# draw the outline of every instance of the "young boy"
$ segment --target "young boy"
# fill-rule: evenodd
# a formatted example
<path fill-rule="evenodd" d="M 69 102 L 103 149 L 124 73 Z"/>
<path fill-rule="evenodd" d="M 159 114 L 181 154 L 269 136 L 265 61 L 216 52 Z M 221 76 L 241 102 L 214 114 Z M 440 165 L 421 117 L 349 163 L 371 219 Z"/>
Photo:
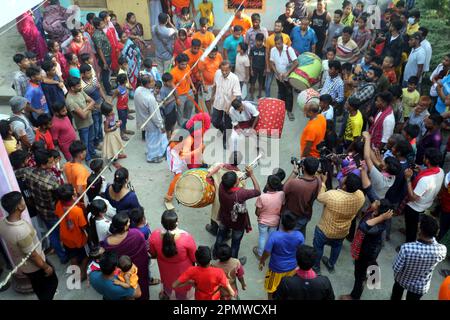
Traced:
<path fill-rule="evenodd" d="M 51 150 L 55 148 L 52 135 L 51 134 L 50 129 L 52 125 L 51 119 L 50 115 L 46 114 L 42 114 L 38 116 L 37 120 L 37 124 L 38 128 L 36 130 L 35 141 L 43 140 L 45 142 L 46 148 L 46 149 Z"/>
<path fill-rule="evenodd" d="M 26 91 L 28 84 L 28 79 L 26 75 L 26 71 L 29 67 L 30 65 L 30 61 L 23 54 L 19 53 L 18 53 L 13 56 L 13 60 L 17 65 L 19 68 L 19 70 L 15 72 L 13 78 L 12 87 L 15 91 L 17 96 L 25 96 Z"/>
<path fill-rule="evenodd" d="M 135 131 L 127 130 L 126 128 L 128 116 L 128 91 L 126 87 L 127 79 L 127 74 L 119 74 L 116 81 L 118 85 L 117 89 L 113 92 L 112 100 L 117 98 L 117 102 L 116 107 L 117 107 L 118 117 L 121 122 L 121 126 L 120 127 L 122 140 L 127 141 L 130 139 L 125 135 L 133 135 Z"/>
<path fill-rule="evenodd" d="M 63 245 L 72 265 L 80 266 L 81 272 L 81 281 L 85 280 L 87 276 L 88 257 L 84 247 L 87 243 L 87 234 L 86 230 L 88 226 L 83 210 L 80 206 L 75 205 L 65 217 L 59 227 L 60 229 L 60 238 Z M 58 201 L 56 204 L 55 215 L 60 219 L 64 214 L 73 204 L 76 198 L 75 190 L 71 184 L 64 184 L 58 188 L 56 192 Z"/>
<path fill-rule="evenodd" d="M 238 77 L 240 82 L 241 89 L 242 89 L 244 85 L 248 85 L 249 80 L 250 76 L 250 63 L 248 55 L 248 45 L 244 42 L 238 44 L 237 51 L 235 70 L 234 74 L 235 73 Z"/>
<path fill-rule="evenodd" d="M 418 78 L 415 76 L 413 76 L 408 79 L 407 88 L 403 88 L 402 93 L 402 99 L 404 122 L 405 120 L 406 123 L 409 118 L 411 112 L 415 107 L 419 101 L 420 97 L 420 94 L 417 89 L 418 82 Z"/>
<path fill-rule="evenodd" d="M 26 75 L 29 79 L 29 85 L 26 90 L 24 97 L 30 102 L 29 107 L 29 111 L 31 111 L 32 117 L 30 120 L 32 121 L 33 125 L 37 125 L 36 123 L 37 117 L 41 114 L 49 114 L 49 110 L 47 102 L 43 91 L 40 85 L 42 80 L 41 68 L 36 66 L 32 65 L 26 70 Z"/>
<path fill-rule="evenodd" d="M 217 251 L 217 255 L 218 261 L 212 264 L 213 267 L 219 268 L 223 270 L 227 276 L 229 282 L 231 286 L 236 293 L 236 299 L 239 299 L 238 296 L 237 282 L 236 279 L 241 283 L 242 290 L 246 290 L 246 285 L 244 277 L 245 272 L 243 267 L 239 260 L 240 259 L 232 258 L 231 252 L 232 253 L 231 247 L 227 244 L 222 244 Z M 221 300 L 231 300 L 231 298 L 228 294 L 227 290 L 221 287 Z"/>
<path fill-rule="evenodd" d="M 164 73 L 162 77 L 163 85 L 160 91 L 160 97 L 162 101 L 165 101 L 161 109 L 164 117 L 165 128 L 168 138 L 170 138 L 174 129 L 177 119 L 177 107 L 181 106 L 181 103 L 179 99 L 176 91 L 166 100 L 170 93 L 174 89 L 173 76 L 169 73 Z"/>
<path fill-rule="evenodd" d="M 325 120 L 334 120 L 334 110 L 332 106 L 331 105 L 333 99 L 332 99 L 331 95 L 327 94 L 324 94 L 320 96 L 319 101 L 320 99 L 319 105 L 321 110 L 321 114 L 327 119 Z"/>
<path fill-rule="evenodd" d="M 195 32 L 193 36 L 192 37 L 193 40 L 196 39 L 200 40 L 202 49 L 204 50 L 209 47 L 211 43 L 215 40 L 215 36 L 212 32 L 208 30 L 208 20 L 205 18 L 200 18 L 199 22 L 200 26 L 199 31 Z"/>
<path fill-rule="evenodd" d="M 124 288 L 131 288 L 136 289 L 138 286 L 138 281 L 139 279 L 137 274 L 138 270 L 135 264 L 133 264 L 129 256 L 124 255 L 119 258 L 119 262 L 118 266 L 119 270 L 118 278 L 114 280 L 114 284 L 120 286 Z"/>
<path fill-rule="evenodd" d="M 383 72 L 385 76 L 388 80 L 391 85 L 397 83 L 397 79 L 394 67 L 393 68 L 394 60 L 392 56 L 385 56 L 383 60 L 382 67 Z"/>
<path fill-rule="evenodd" d="M 320 81 L 322 87 L 328 75 L 329 67 L 329 62 L 335 60 L 336 53 L 336 49 L 332 47 L 329 47 L 326 51 L 326 59 L 324 60 L 322 60 L 322 67 L 321 79 Z"/>
<path fill-rule="evenodd" d="M 258 94 L 257 98 L 260 99 L 262 96 L 262 90 L 264 89 L 265 83 L 266 57 L 266 47 L 263 45 L 264 41 L 264 36 L 261 32 L 255 35 L 255 46 L 251 48 L 250 53 L 250 68 L 251 72 L 250 83 L 250 100 L 254 100 L 254 94 L 256 81 L 258 81 Z"/>
<path fill-rule="evenodd" d="M 202 0 L 202 1 L 198 6 L 198 11 L 200 12 L 201 18 L 207 19 L 207 25 L 208 29 L 212 29 L 214 25 L 214 21 L 213 4 L 211 1 L 206 0 Z"/>
<path fill-rule="evenodd" d="M 119 69 L 118 74 L 125 74 L 127 77 L 126 87 L 128 90 L 129 96 L 132 100 L 134 96 L 134 93 L 133 88 L 129 82 L 128 73 L 128 63 L 126 58 L 122 56 L 118 58 Z M 135 113 L 135 110 L 133 109 L 129 109 L 128 120 L 134 120 L 134 117 L 129 114 L 131 113 Z"/>
<path fill-rule="evenodd" d="M 67 161 L 71 161 L 72 157 L 69 151 L 70 146 L 77 138 L 76 133 L 68 116 L 68 112 L 66 107 L 64 103 L 58 103 L 53 106 L 53 112 L 52 125 L 50 129 L 53 139 L 55 145 L 57 145 Z"/>
<path fill-rule="evenodd" d="M 145 58 L 143 62 L 144 70 L 143 70 L 140 72 L 141 74 L 148 75 L 152 76 L 155 81 L 161 81 L 161 75 L 158 70 L 156 66 L 155 64 L 154 66 L 152 59 L 150 58 Z"/>

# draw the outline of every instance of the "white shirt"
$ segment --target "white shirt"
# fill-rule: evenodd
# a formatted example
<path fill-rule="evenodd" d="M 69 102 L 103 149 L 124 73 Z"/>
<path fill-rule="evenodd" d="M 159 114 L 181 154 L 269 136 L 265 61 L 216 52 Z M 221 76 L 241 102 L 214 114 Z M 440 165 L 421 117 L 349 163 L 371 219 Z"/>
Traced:
<path fill-rule="evenodd" d="M 443 64 L 441 62 L 434 70 L 432 73 L 430 77 L 430 81 L 433 81 L 433 78 L 439 74 L 444 68 Z M 435 97 L 439 96 L 438 95 L 437 88 L 437 82 L 430 87 L 430 96 Z"/>
<path fill-rule="evenodd" d="M 248 82 L 249 80 L 249 75 L 248 77 L 246 71 L 250 66 L 250 62 L 249 58 L 247 54 L 243 55 L 242 56 L 239 52 L 236 57 L 235 71 L 234 71 L 236 75 L 237 75 L 240 82 Z M 248 75 L 251 73 L 249 71 Z"/>
<path fill-rule="evenodd" d="M 110 221 L 105 218 L 101 219 L 103 220 L 97 220 L 95 221 L 98 238 L 100 242 L 105 240 L 110 234 L 109 230 L 111 223 L 111 221 Z M 92 215 L 89 212 L 88 216 L 88 220 L 90 220 Z"/>
<path fill-rule="evenodd" d="M 322 116 L 323 114 L 325 118 L 327 119 L 325 120 L 333 120 L 334 118 L 334 110 L 332 106 L 330 105 L 328 110 L 324 111 L 322 111 Z"/>
<path fill-rule="evenodd" d="M 280 73 L 284 73 L 288 71 L 288 68 L 287 70 L 289 64 L 297 59 L 297 54 L 296 56 L 295 52 L 292 47 L 288 47 L 284 44 L 283 47 L 281 54 L 277 47 L 273 47 L 270 52 L 270 61 L 274 63 L 275 65 L 276 70 Z M 289 53 L 289 58 L 288 56 Z"/>
<path fill-rule="evenodd" d="M 167 162 L 172 173 L 177 174 L 183 173 L 184 171 L 188 170 L 187 164 L 185 160 L 181 159 L 179 155 L 176 150 L 171 149 L 169 145 L 166 152 L 167 158 Z"/>
<path fill-rule="evenodd" d="M 214 81 L 216 88 L 215 98 L 214 101 L 213 108 L 220 111 L 228 111 L 234 98 L 242 95 L 239 80 L 237 75 L 231 72 L 226 78 L 223 77 L 221 69 L 218 69 L 215 74 Z"/>
<path fill-rule="evenodd" d="M 432 48 L 430 42 L 426 39 L 421 42 L 421 47 L 425 50 L 426 56 L 423 70 L 424 72 L 428 72 L 430 67 L 430 64 L 432 56 Z"/>
<path fill-rule="evenodd" d="M 383 132 L 381 142 L 383 143 L 387 143 L 389 138 L 393 135 L 394 130 L 395 126 L 395 118 L 394 113 L 389 114 L 384 120 L 383 125 Z M 381 116 L 382 112 L 378 112 L 377 117 L 376 115 L 375 121 Z"/>
<path fill-rule="evenodd" d="M 416 76 L 417 74 L 418 69 L 418 65 L 423 65 L 425 66 L 426 57 L 426 53 L 424 49 L 425 48 L 419 47 L 412 49 L 412 50 L 408 58 L 407 63 L 404 70 L 404 74 L 403 81 L 407 82 L 410 77 L 412 76 Z"/>
<path fill-rule="evenodd" d="M 229 114 L 231 119 L 233 123 L 233 125 L 237 125 L 240 122 L 245 122 L 250 120 L 254 117 L 255 118 L 259 116 L 259 112 L 256 107 L 253 103 L 247 101 L 243 101 L 244 109 L 242 112 L 237 111 L 236 109 L 232 107 Z"/>
<path fill-rule="evenodd" d="M 328 60 L 323 60 L 322 63 L 322 73 L 321 85 L 322 87 L 325 82 L 327 77 L 328 77 L 329 67 Z"/>
<path fill-rule="evenodd" d="M 430 208 L 434 200 L 440 191 L 443 183 L 444 177 L 444 173 L 442 169 L 439 169 L 440 173 L 421 178 L 418 183 L 414 190 L 414 194 L 421 198 L 416 201 L 411 201 L 406 204 L 417 212 L 422 212 Z"/>

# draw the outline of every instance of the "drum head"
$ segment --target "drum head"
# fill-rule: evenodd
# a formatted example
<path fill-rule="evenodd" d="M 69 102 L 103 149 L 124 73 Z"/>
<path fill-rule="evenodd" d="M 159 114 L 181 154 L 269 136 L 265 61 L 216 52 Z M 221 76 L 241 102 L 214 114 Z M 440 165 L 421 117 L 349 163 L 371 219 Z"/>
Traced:
<path fill-rule="evenodd" d="M 306 80 L 305 79 L 298 76 L 296 77 L 291 77 L 293 76 L 289 77 L 289 82 L 293 88 L 298 89 L 296 90 L 302 91 L 309 88 L 309 85 L 308 85 Z"/>
<path fill-rule="evenodd" d="M 175 189 L 175 195 L 179 202 L 186 206 L 193 206 L 197 204 L 202 200 L 204 193 L 204 187 L 201 178 L 191 174 L 186 174 L 188 175 L 184 175 L 177 181 Z"/>

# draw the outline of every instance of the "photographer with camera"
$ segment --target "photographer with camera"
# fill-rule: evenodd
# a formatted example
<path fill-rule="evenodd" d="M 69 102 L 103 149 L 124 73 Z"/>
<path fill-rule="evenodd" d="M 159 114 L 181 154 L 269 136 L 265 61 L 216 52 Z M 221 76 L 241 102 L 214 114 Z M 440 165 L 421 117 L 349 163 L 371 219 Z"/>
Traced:
<path fill-rule="evenodd" d="M 301 231 L 306 239 L 306 227 L 312 216 L 313 210 L 313 204 L 319 193 L 321 186 L 321 180 L 315 175 L 319 167 L 319 159 L 312 157 L 308 157 L 302 160 L 300 160 L 292 157 L 291 162 L 294 166 L 293 170 L 284 186 L 283 190 L 285 194 L 285 204 L 283 212 L 289 212 L 293 214 L 297 217 L 296 227 L 293 229 Z M 302 175 L 299 174 L 301 170 Z"/>
<path fill-rule="evenodd" d="M 310 102 L 305 104 L 304 109 L 304 116 L 309 119 L 309 120 L 304 129 L 300 140 L 301 146 L 301 150 L 300 154 L 302 159 L 311 156 L 316 158 L 320 158 L 320 154 L 316 146 L 323 141 L 325 137 L 326 131 L 326 120 L 324 116 L 320 112 L 320 108 L 318 104 L 314 102 Z"/>

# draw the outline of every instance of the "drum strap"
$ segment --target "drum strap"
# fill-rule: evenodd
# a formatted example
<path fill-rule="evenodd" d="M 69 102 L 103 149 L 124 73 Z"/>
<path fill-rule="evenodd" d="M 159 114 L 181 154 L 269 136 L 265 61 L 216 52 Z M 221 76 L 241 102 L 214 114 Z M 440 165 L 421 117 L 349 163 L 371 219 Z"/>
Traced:
<path fill-rule="evenodd" d="M 314 78 L 312 78 L 305 72 L 298 68 L 293 72 L 300 76 L 304 78 L 312 85 L 317 83 L 318 81 L 318 79 Z"/>

